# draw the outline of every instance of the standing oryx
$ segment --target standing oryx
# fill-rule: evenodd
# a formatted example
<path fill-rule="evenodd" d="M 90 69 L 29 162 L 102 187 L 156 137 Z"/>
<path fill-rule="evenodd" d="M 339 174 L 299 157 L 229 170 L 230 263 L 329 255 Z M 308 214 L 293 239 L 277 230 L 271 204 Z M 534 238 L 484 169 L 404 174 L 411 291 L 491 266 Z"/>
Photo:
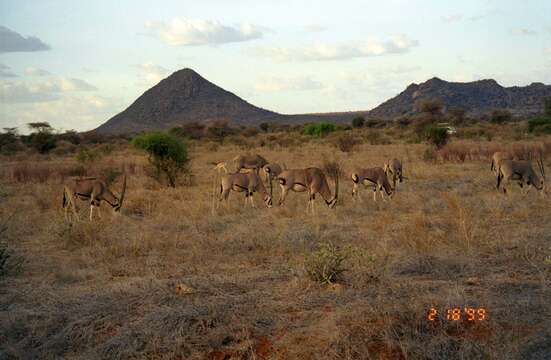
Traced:
<path fill-rule="evenodd" d="M 110 204 L 116 213 L 120 212 L 122 205 L 126 189 L 126 175 L 123 179 L 122 191 L 119 197 L 115 196 L 109 189 L 105 181 L 99 179 L 94 177 L 80 178 L 76 178 L 69 181 L 64 187 L 62 206 L 65 210 L 65 218 L 68 218 L 67 213 L 70 206 L 74 214 L 78 220 L 78 215 L 76 203 L 77 198 L 90 201 L 90 220 L 93 220 L 93 211 L 94 207 L 98 207 L 98 214 L 101 218 L 100 207 L 101 200 Z"/>
<path fill-rule="evenodd" d="M 501 161 L 497 170 L 497 183 L 496 188 L 499 190 L 500 183 L 504 180 L 508 183 L 511 181 L 517 181 L 521 188 L 526 187 L 524 194 L 527 194 L 531 186 L 535 187 L 543 196 L 545 187 L 545 174 L 544 165 L 541 158 L 536 161 L 541 174 L 541 179 L 535 172 L 530 161 L 524 161 L 502 160 Z M 503 191 L 505 195 L 507 191 L 504 183 L 503 186 Z"/>
<path fill-rule="evenodd" d="M 255 170 L 256 173 L 259 174 L 259 170 L 269 162 L 260 155 L 256 154 L 257 155 L 241 155 L 234 158 L 233 160 L 236 166 L 236 172 L 240 172 L 241 169 L 250 169 Z"/>
<path fill-rule="evenodd" d="M 220 195 L 219 199 L 220 201 L 228 199 L 230 191 L 245 192 L 245 204 L 249 198 L 251 203 L 254 208 L 253 193 L 258 191 L 263 197 L 263 199 L 267 207 L 272 207 L 272 200 L 271 196 L 267 191 L 261 179 L 255 172 L 243 173 L 236 173 L 224 174 L 221 179 L 220 191 Z"/>
<path fill-rule="evenodd" d="M 384 165 L 384 171 L 387 176 L 391 176 L 393 183 L 393 189 L 396 190 L 396 180 L 398 179 L 400 183 L 403 181 L 402 172 L 402 164 L 400 160 L 393 158 L 395 159 L 388 160 Z"/>
<path fill-rule="evenodd" d="M 384 169 L 379 167 L 370 168 L 358 169 L 351 174 L 353 185 L 352 196 L 358 196 L 361 200 L 358 190 L 359 184 L 363 184 L 365 187 L 372 186 L 373 188 L 373 200 L 376 201 L 376 192 L 379 191 L 382 199 L 385 200 L 383 193 L 383 188 L 389 198 L 392 198 L 393 194 L 393 189 L 390 184 Z"/>
<path fill-rule="evenodd" d="M 322 196 L 329 208 L 334 208 L 338 198 L 338 174 L 335 178 L 335 194 L 333 197 L 326 178 L 326 176 L 320 168 L 310 167 L 312 168 L 300 169 L 291 169 L 282 171 L 278 178 L 282 191 L 279 203 L 280 207 L 284 202 L 289 190 L 296 192 L 303 192 L 307 191 L 309 195 L 308 205 L 308 209 L 312 208 L 312 213 L 315 213 L 314 206 L 315 195 L 318 193 Z"/>

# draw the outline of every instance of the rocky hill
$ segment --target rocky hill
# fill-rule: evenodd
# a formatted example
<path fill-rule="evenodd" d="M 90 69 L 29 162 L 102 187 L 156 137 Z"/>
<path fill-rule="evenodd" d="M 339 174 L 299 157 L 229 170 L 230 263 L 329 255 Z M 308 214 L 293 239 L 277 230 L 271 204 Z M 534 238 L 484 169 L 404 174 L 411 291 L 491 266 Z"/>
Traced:
<path fill-rule="evenodd" d="M 456 82 L 448 82 L 435 77 L 421 84 L 411 84 L 405 90 L 395 97 L 383 103 L 369 112 L 370 117 L 385 119 L 389 119 L 414 112 L 414 105 L 417 100 L 424 99 L 440 99 L 446 108 L 461 108 L 473 115 L 484 113 L 496 109 L 506 109 L 515 115 L 526 115 L 541 112 L 543 108 L 543 98 L 551 96 L 551 86 L 540 83 L 536 83 L 523 87 L 502 87 L 493 79 L 462 83 Z"/>
<path fill-rule="evenodd" d="M 193 70 L 185 68 L 172 74 L 147 91 L 125 110 L 113 117 L 95 130 L 100 133 L 134 133 L 149 129 L 165 129 L 193 121 L 199 121 L 226 120 L 236 124 L 247 124 L 256 123 L 279 116 L 279 114 L 252 105 L 234 94 L 223 89 L 205 79 Z"/>

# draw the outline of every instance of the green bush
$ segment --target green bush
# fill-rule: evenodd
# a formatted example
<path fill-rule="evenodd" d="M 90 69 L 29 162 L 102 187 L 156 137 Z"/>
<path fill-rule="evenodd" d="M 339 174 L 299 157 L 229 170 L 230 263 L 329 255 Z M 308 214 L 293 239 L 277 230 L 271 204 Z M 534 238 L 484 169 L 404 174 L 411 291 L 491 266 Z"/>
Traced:
<path fill-rule="evenodd" d="M 12 154 L 18 151 L 20 147 L 16 128 L 4 128 L 4 132 L 0 133 L 0 153 L 7 154 Z"/>
<path fill-rule="evenodd" d="M 164 132 L 153 132 L 140 135 L 132 139 L 132 145 L 137 148 L 144 150 L 148 153 L 150 163 L 156 168 L 156 175 L 159 179 L 161 172 L 165 174 L 167 178 L 169 186 L 175 187 L 177 178 L 182 171 L 187 170 L 187 166 L 189 161 L 186 144 L 175 136 Z"/>
<path fill-rule="evenodd" d="M 365 120 L 363 117 L 357 117 L 352 120 L 352 126 L 355 128 L 360 128 L 364 126 Z"/>
<path fill-rule="evenodd" d="M 89 147 L 80 146 L 78 152 L 76 156 L 77 161 L 83 163 L 91 162 L 97 159 L 99 156 L 98 152 L 90 149 Z"/>
<path fill-rule="evenodd" d="M 541 132 L 548 133 L 549 129 L 551 126 L 551 116 L 540 116 L 533 118 L 528 121 L 528 131 L 531 132 Z"/>
<path fill-rule="evenodd" d="M 429 125 L 425 130 L 425 137 L 426 141 L 433 145 L 437 148 L 441 148 L 447 143 L 448 139 L 448 132 L 446 128 L 435 126 L 437 125 Z"/>
<path fill-rule="evenodd" d="M 343 251 L 336 246 L 330 243 L 325 243 L 320 245 L 319 249 L 308 256 L 305 261 L 305 269 L 311 280 L 327 284 L 336 282 L 341 274 L 347 270 L 342 266 L 347 257 L 344 251 Z"/>
<path fill-rule="evenodd" d="M 544 115 L 548 117 L 549 118 L 551 118 L 551 97 L 548 97 L 544 99 Z"/>
<path fill-rule="evenodd" d="M 330 133 L 335 131 L 337 128 L 336 124 L 329 122 L 325 121 L 321 121 L 321 122 L 309 124 L 305 125 L 303 130 L 304 134 L 313 136 L 322 137 L 323 137 Z"/>

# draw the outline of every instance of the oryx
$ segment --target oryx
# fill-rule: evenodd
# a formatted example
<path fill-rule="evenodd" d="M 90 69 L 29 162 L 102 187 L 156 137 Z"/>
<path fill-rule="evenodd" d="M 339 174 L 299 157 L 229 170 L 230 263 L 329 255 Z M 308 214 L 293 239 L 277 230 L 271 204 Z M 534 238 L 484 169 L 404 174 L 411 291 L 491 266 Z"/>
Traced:
<path fill-rule="evenodd" d="M 272 207 L 272 200 L 271 196 L 267 191 L 260 177 L 254 172 L 250 172 L 248 173 L 231 173 L 223 175 L 221 179 L 220 191 L 220 195 L 219 199 L 220 201 L 228 199 L 230 191 L 245 192 L 245 203 L 247 203 L 247 199 L 250 199 L 250 203 L 254 208 L 253 194 L 258 191 L 263 197 L 263 199 L 267 207 Z"/>
<path fill-rule="evenodd" d="M 269 162 L 260 155 L 256 154 L 257 155 L 241 155 L 234 158 L 233 160 L 236 166 L 236 172 L 240 172 L 241 169 L 250 169 L 254 170 L 259 175 L 259 170 Z"/>
<path fill-rule="evenodd" d="M 373 200 L 376 201 L 376 194 L 378 190 L 384 202 L 385 199 L 383 193 L 383 188 L 389 198 L 392 198 L 394 191 L 389 182 L 386 174 L 383 168 L 377 167 L 367 168 L 358 169 L 351 174 L 351 177 L 353 182 L 352 197 L 357 196 L 361 199 L 358 188 L 361 183 L 367 188 L 369 186 L 373 187 Z"/>
<path fill-rule="evenodd" d="M 402 164 L 400 160 L 394 158 L 385 162 L 384 167 L 384 171 L 386 175 L 392 179 L 393 183 L 393 188 L 395 191 L 396 187 L 396 180 L 398 179 L 400 183 L 403 181 L 402 170 Z"/>
<path fill-rule="evenodd" d="M 308 206 L 314 214 L 314 202 L 316 194 L 320 194 L 325 201 L 329 208 L 334 208 L 338 198 L 338 174 L 335 178 L 335 194 L 332 196 L 325 174 L 321 169 L 313 167 L 303 169 L 295 169 L 283 170 L 277 178 L 282 190 L 279 205 L 282 206 L 290 189 L 295 192 L 303 192 L 307 191 L 309 195 Z"/>
<path fill-rule="evenodd" d="M 69 206 L 78 220 L 78 215 L 76 201 L 77 198 L 90 201 L 90 220 L 92 220 L 94 207 L 98 207 L 98 214 L 101 218 L 100 207 L 101 200 L 110 204 L 116 213 L 120 212 L 122 205 L 126 189 L 126 176 L 124 176 L 123 181 L 122 190 L 119 196 L 114 195 L 105 182 L 96 177 L 76 178 L 72 179 L 64 185 L 62 206 L 65 211 L 65 218 L 68 219 L 68 214 Z"/>
<path fill-rule="evenodd" d="M 535 172 L 530 161 L 501 160 L 499 167 L 497 170 L 497 183 L 496 187 L 498 191 L 502 181 L 506 181 L 507 184 L 512 181 L 517 181 L 521 188 L 527 187 L 522 193 L 527 194 L 531 186 L 539 190 L 542 195 L 544 194 L 545 186 L 545 171 L 543 161 L 541 158 L 536 161 L 541 174 L 541 179 Z M 503 191 L 505 195 L 507 193 L 506 184 L 503 184 Z"/>

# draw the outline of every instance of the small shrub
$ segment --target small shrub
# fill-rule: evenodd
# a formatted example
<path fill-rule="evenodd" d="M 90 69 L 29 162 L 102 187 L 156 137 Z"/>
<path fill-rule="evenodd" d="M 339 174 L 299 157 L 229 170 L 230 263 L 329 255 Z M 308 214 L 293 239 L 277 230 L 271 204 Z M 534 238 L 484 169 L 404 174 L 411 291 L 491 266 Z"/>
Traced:
<path fill-rule="evenodd" d="M 508 110 L 502 109 L 497 109 L 493 111 L 492 111 L 490 115 L 490 122 L 497 124 L 502 124 L 506 122 L 508 122 L 512 120 L 512 115 Z"/>
<path fill-rule="evenodd" d="M 83 163 L 87 163 L 95 161 L 99 156 L 98 152 L 94 151 L 87 147 L 81 146 L 83 147 L 80 147 L 76 156 L 77 161 Z"/>
<path fill-rule="evenodd" d="M 352 126 L 355 128 L 360 128 L 364 126 L 365 120 L 363 117 L 357 117 L 352 120 Z"/>
<path fill-rule="evenodd" d="M 311 280 L 325 284 L 329 284 L 338 281 L 339 277 L 346 269 L 342 266 L 347 257 L 345 253 L 336 246 L 330 243 L 325 243 L 320 245 L 319 249 L 308 256 L 305 261 L 305 269 L 308 275 Z"/>
<path fill-rule="evenodd" d="M 132 141 L 132 145 L 147 152 L 149 156 L 148 160 L 156 168 L 156 175 L 159 179 L 161 172 L 165 174 L 167 178 L 169 186 L 175 187 L 177 178 L 180 173 L 188 170 L 187 166 L 189 161 L 186 144 L 173 135 L 162 132 L 151 132 L 135 137 Z"/>
<path fill-rule="evenodd" d="M 228 136 L 236 133 L 236 129 L 230 128 L 228 121 L 219 120 L 221 121 L 215 121 L 211 123 L 206 127 L 204 131 L 206 136 L 212 139 L 216 140 L 221 141 Z"/>
<path fill-rule="evenodd" d="M 336 126 L 334 123 L 325 121 L 321 121 L 321 122 L 310 124 L 305 125 L 303 130 L 304 134 L 313 136 L 322 137 L 323 137 L 330 133 L 335 131 L 336 130 Z"/>
<path fill-rule="evenodd" d="M 336 143 L 340 151 L 345 152 L 352 152 L 357 144 L 358 143 L 355 137 L 348 133 L 342 135 L 337 138 Z"/>
<path fill-rule="evenodd" d="M 259 124 L 259 129 L 264 132 L 268 132 L 270 129 L 270 124 L 265 122 Z"/>

